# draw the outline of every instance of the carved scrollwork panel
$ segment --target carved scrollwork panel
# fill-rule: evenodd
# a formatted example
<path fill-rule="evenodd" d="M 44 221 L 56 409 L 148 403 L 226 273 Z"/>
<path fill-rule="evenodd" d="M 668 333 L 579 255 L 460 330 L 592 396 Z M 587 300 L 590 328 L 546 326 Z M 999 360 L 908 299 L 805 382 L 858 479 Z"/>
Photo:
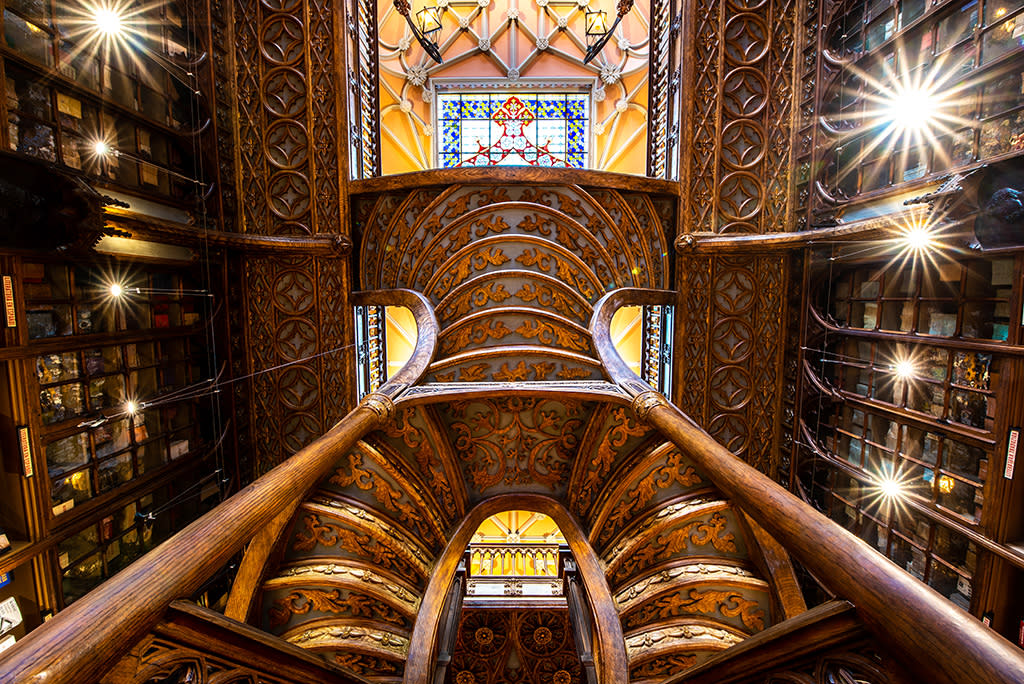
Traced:
<path fill-rule="evenodd" d="M 569 400 L 558 400 L 509 398 L 451 402 L 445 409 L 443 419 L 454 438 L 454 444 L 465 472 L 468 485 L 478 496 L 511 491 L 538 491 L 557 494 L 565 491 L 583 429 L 594 407 L 590 404 Z"/>
<path fill-rule="evenodd" d="M 518 610 L 503 609 L 465 608 L 462 614 L 451 664 L 446 673 L 445 684 L 502 684 L 513 682 L 536 684 L 584 684 L 583 669 L 576 650 L 567 611 L 552 609 Z"/>

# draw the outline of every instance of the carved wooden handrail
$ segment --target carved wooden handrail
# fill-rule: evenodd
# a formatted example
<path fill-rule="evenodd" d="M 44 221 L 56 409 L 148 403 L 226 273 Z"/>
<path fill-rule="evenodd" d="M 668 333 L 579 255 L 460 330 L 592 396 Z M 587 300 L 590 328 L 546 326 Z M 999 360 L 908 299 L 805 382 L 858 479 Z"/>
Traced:
<path fill-rule="evenodd" d="M 385 382 L 377 392 L 393 399 L 407 387 L 419 381 L 425 374 L 436 352 L 439 325 L 433 308 L 429 300 L 418 292 L 405 289 L 393 290 L 361 291 L 352 293 L 351 304 L 358 306 L 403 306 L 409 309 L 413 315 L 417 326 L 417 342 L 409 359 L 404 366 Z M 301 501 L 301 495 L 281 509 L 273 519 L 258 532 L 247 549 L 231 587 L 224 615 L 245 622 L 248 618 L 270 554 Z"/>
<path fill-rule="evenodd" d="M 22 639 L 0 657 L 3 682 L 91 684 L 101 678 L 121 656 L 153 628 L 173 600 L 189 596 L 257 534 L 287 522 L 284 514 L 294 509 L 298 501 L 336 465 L 336 461 L 367 433 L 387 423 L 395 411 L 394 400 L 410 382 L 419 380 L 431 360 L 436 343 L 437 324 L 428 301 L 410 292 L 360 294 L 360 301 L 407 305 L 417 317 L 419 339 L 410 364 L 376 392 L 369 394 L 331 430 L 197 520 Z"/>
<path fill-rule="evenodd" d="M 960 684 L 964 682 L 997 683 L 1024 681 L 1024 653 L 923 583 L 904 572 L 849 531 L 824 516 L 770 478 L 741 461 L 681 411 L 629 370 L 614 348 L 609 329 L 614 310 L 627 305 L 673 305 L 675 292 L 626 288 L 609 292 L 596 304 L 590 327 L 596 349 L 613 381 L 633 397 L 633 409 L 639 419 L 657 429 L 695 461 L 723 493 L 761 525 L 835 595 L 853 602 L 863 623 L 890 652 L 897 654 L 925 681 Z"/>

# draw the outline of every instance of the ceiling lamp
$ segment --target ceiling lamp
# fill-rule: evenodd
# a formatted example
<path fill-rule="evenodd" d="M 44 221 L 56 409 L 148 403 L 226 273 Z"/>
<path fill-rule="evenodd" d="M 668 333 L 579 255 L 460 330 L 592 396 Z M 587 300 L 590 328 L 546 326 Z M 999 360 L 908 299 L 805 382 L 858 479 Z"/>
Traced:
<path fill-rule="evenodd" d="M 416 22 L 414 22 L 410 14 L 411 7 L 408 0 L 393 0 L 393 4 L 398 13 L 405 18 L 416 40 L 430 57 L 439 64 L 443 62 L 438 45 L 429 37 L 442 29 L 440 11 L 436 5 L 428 6 L 416 13 Z"/>
<path fill-rule="evenodd" d="M 600 52 L 611 37 L 624 15 L 630 11 L 634 4 L 633 0 L 618 0 L 617 7 L 617 16 L 611 27 L 607 28 L 606 14 L 603 10 L 587 11 L 585 15 L 585 26 L 588 49 L 582 63 L 587 64 Z"/>

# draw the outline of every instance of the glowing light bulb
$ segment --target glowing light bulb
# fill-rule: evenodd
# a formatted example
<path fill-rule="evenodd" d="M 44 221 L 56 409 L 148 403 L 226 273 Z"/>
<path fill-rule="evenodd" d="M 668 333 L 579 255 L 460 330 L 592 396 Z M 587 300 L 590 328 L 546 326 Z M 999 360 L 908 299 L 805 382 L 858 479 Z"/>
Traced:
<path fill-rule="evenodd" d="M 139 408 L 138 404 L 132 400 L 128 400 L 124 405 L 125 411 L 130 415 L 134 416 L 138 412 Z"/>
<path fill-rule="evenodd" d="M 119 35 L 123 29 L 123 23 L 120 14 L 116 11 L 107 7 L 100 7 L 95 9 L 93 16 L 93 23 L 97 30 L 107 36 L 113 37 Z"/>
<path fill-rule="evenodd" d="M 896 363 L 893 367 L 893 371 L 896 375 L 898 377 L 903 380 L 907 380 L 914 377 L 916 369 L 914 363 L 909 360 L 905 359 Z"/>
<path fill-rule="evenodd" d="M 928 126 L 934 118 L 936 111 L 936 101 L 932 94 L 921 90 L 904 90 L 894 95 L 886 110 L 886 118 L 898 127 L 907 130 L 919 130 Z"/>
<path fill-rule="evenodd" d="M 903 483 L 896 479 L 889 476 L 887 476 L 878 481 L 878 486 L 879 490 L 884 497 L 889 499 L 902 498 L 904 494 L 904 488 Z"/>
<path fill-rule="evenodd" d="M 933 246 L 933 237 L 931 231 L 924 227 L 913 227 L 904 234 L 901 239 L 908 248 L 916 252 L 926 251 Z"/>
<path fill-rule="evenodd" d="M 114 283 L 110 285 L 109 290 L 111 296 L 116 297 L 121 297 L 124 293 L 123 288 L 119 283 Z"/>
<path fill-rule="evenodd" d="M 100 140 L 93 143 L 93 150 L 96 156 L 101 157 L 105 156 L 111 152 L 110 148 L 104 141 Z"/>

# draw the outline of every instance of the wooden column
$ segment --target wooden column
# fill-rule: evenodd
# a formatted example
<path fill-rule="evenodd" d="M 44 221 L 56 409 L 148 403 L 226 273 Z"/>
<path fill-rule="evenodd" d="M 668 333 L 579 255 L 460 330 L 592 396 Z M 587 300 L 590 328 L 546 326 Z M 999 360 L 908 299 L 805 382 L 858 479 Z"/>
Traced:
<path fill-rule="evenodd" d="M 385 423 L 395 410 L 390 396 L 374 392 L 368 396 L 330 431 L 196 521 L 27 636 L 8 651 L 0 661 L 3 682 L 42 684 L 50 682 L 91 684 L 96 681 L 128 650 L 154 627 L 171 601 L 193 594 L 211 574 L 242 548 L 258 531 L 329 472 L 338 458 L 370 431 Z"/>

